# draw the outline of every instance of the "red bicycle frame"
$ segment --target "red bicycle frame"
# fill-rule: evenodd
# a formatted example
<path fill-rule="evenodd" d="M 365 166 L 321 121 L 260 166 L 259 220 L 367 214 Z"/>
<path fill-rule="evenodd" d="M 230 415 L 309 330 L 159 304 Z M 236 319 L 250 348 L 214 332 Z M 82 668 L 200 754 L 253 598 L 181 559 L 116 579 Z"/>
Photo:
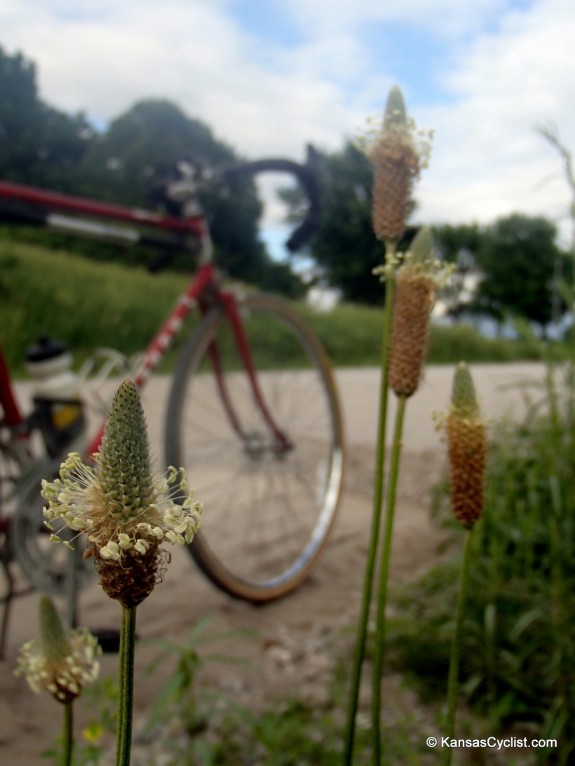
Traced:
<path fill-rule="evenodd" d="M 134 380 L 135 384 L 139 389 L 143 388 L 171 345 L 185 320 L 198 304 L 202 295 L 209 285 L 215 284 L 215 267 L 211 264 L 205 264 L 199 268 L 193 280 L 177 301 L 170 314 L 152 339 L 144 354 L 142 362 Z M 87 454 L 92 454 L 98 450 L 103 433 L 103 426 L 90 444 Z M 251 359 L 243 362 L 251 366 Z"/>
<path fill-rule="evenodd" d="M 0 196 L 5 214 L 10 215 L 11 210 L 14 217 L 24 219 L 29 216 L 31 223 L 41 224 L 43 218 L 43 225 L 59 228 L 66 228 L 68 224 L 73 232 L 80 234 L 89 232 L 88 223 L 83 231 L 77 220 L 71 221 L 58 217 L 59 212 L 88 216 L 109 220 L 134 223 L 138 225 L 175 232 L 189 233 L 201 238 L 205 232 L 205 220 L 200 215 L 183 218 L 177 218 L 146 210 L 99 202 L 8 182 L 0 181 Z M 94 228 L 94 234 L 106 237 L 106 231 L 103 227 L 100 231 Z M 130 240 L 130 237 L 118 232 L 121 237 Z"/>
<path fill-rule="evenodd" d="M 265 421 L 275 438 L 280 452 L 291 448 L 291 443 L 285 434 L 276 424 L 263 396 L 241 319 L 237 298 L 232 292 L 220 290 L 217 286 L 215 267 L 211 264 L 205 264 L 199 268 L 192 282 L 176 303 L 170 314 L 151 341 L 145 353 L 140 367 L 134 379 L 135 385 L 141 390 L 167 351 L 188 315 L 198 306 L 203 314 L 214 301 L 222 306 L 230 324 L 239 353 L 255 399 Z M 209 354 L 219 393 L 223 404 L 234 428 L 241 437 L 245 436 L 227 389 L 225 377 L 222 368 L 217 342 L 211 342 L 209 349 Z M 103 426 L 89 447 L 88 454 L 92 454 L 98 449 L 103 432 Z M 203 299 L 209 287 L 216 287 L 207 304 Z"/>
<path fill-rule="evenodd" d="M 192 282 L 178 300 L 167 318 L 150 342 L 134 380 L 138 389 L 143 387 L 163 357 L 191 311 L 198 306 L 203 314 L 215 301 L 222 306 L 228 320 L 256 402 L 281 452 L 292 447 L 287 437 L 276 424 L 263 396 L 242 324 L 236 296 L 230 292 L 221 290 L 217 280 L 216 269 L 211 260 L 211 244 L 207 223 L 201 215 L 177 218 L 135 208 L 128 208 L 0 181 L 0 214 L 13 221 L 55 228 L 83 236 L 94 236 L 100 239 L 136 243 L 149 247 L 190 250 L 199 243 L 203 251 L 203 262 L 199 267 Z M 240 436 L 244 436 L 241 425 L 228 392 L 216 342 L 212 342 L 209 351 L 218 390 L 233 427 Z M 0 403 L 4 410 L 4 423 L 9 426 L 17 425 L 22 419 L 13 395 L 7 368 L 0 355 Z M 87 449 L 88 456 L 97 451 L 103 434 L 103 425 Z M 151 236 L 145 229 L 158 230 L 162 236 Z M 110 220 L 122 223 L 114 226 L 101 222 Z"/>
<path fill-rule="evenodd" d="M 2 423 L 11 428 L 13 428 L 21 424 L 23 419 L 14 394 L 4 355 L 0 346 L 0 406 L 3 411 Z"/>

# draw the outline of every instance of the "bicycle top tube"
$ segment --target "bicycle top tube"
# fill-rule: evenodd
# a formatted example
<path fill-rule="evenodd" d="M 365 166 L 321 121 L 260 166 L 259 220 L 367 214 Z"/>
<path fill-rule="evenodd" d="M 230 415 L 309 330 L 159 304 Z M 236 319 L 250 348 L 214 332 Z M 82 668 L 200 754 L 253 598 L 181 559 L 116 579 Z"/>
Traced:
<path fill-rule="evenodd" d="M 4 204 L 10 213 L 10 205 L 17 206 L 21 204 L 33 207 L 47 215 L 55 211 L 92 216 L 104 219 L 121 221 L 176 232 L 191 233 L 198 237 L 204 235 L 204 218 L 200 215 L 183 218 L 179 218 L 139 208 L 134 208 L 77 197 L 10 182 L 0 181 L 0 203 Z M 14 213 L 18 214 L 18 208 L 14 206 Z"/>

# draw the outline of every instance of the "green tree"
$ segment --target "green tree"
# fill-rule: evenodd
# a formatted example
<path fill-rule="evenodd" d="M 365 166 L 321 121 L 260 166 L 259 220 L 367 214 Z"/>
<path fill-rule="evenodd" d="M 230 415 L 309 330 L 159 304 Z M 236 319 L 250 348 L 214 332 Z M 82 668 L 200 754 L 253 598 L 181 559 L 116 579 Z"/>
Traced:
<path fill-rule="evenodd" d="M 452 264 L 456 267 L 448 286 L 443 290 L 442 300 L 450 317 L 458 318 L 471 313 L 479 282 L 482 275 L 477 264 L 477 255 L 483 236 L 483 231 L 477 223 L 470 224 L 441 224 L 433 226 L 433 233 L 434 245 L 438 255 L 443 261 Z"/>
<path fill-rule="evenodd" d="M 348 140 L 341 151 L 330 153 L 318 153 L 322 173 L 321 184 L 321 220 L 317 231 L 312 240 L 309 254 L 316 265 L 320 281 L 339 290 L 346 301 L 380 305 L 384 292 L 384 285 L 373 275 L 372 270 L 383 263 L 384 245 L 375 239 L 372 224 L 371 200 L 372 194 L 372 167 L 366 156 Z M 297 189 L 283 190 L 282 197 L 290 208 L 289 221 L 298 222 L 302 218 L 305 206 L 301 192 Z M 410 228 L 399 248 L 405 250 L 416 231 Z"/>
<path fill-rule="evenodd" d="M 569 264 L 566 254 L 556 245 L 556 227 L 546 218 L 515 214 L 498 219 L 493 225 L 481 226 L 477 224 L 441 225 L 433 227 L 434 237 L 439 254 L 444 259 L 455 264 L 457 268 L 447 297 L 448 311 L 453 317 L 468 314 L 490 317 L 501 323 L 507 316 L 519 316 L 537 324 L 544 335 L 549 322 L 559 319 L 565 308 L 557 289 L 557 280 L 567 275 Z"/>
<path fill-rule="evenodd" d="M 547 326 L 553 319 L 553 299 L 556 280 L 561 269 L 566 262 L 566 256 L 556 245 L 556 229 L 553 223 L 543 217 L 533 217 L 517 214 L 499 219 L 484 231 L 476 255 L 477 263 L 483 275 L 472 309 L 477 313 L 489 315 L 500 322 L 509 314 L 523 317 L 537 324 L 545 335 Z"/>
<path fill-rule="evenodd" d="M 326 277 L 328 283 L 340 290 L 345 300 L 373 304 L 381 303 L 383 292 L 382 284 L 372 274 L 373 269 L 382 263 L 383 247 L 374 237 L 371 219 L 371 203 L 372 171 L 369 161 L 351 142 L 347 142 L 341 152 L 322 155 L 324 175 L 322 181 L 322 212 L 320 225 L 311 245 L 311 255 Z"/>
<path fill-rule="evenodd" d="M 149 195 L 154 186 L 172 174 L 178 161 L 188 159 L 214 165 L 233 161 L 237 158 L 232 150 L 213 136 L 209 128 L 200 121 L 188 118 L 178 106 L 169 101 L 161 99 L 146 99 L 138 102 L 118 117 L 114 119 L 93 144 L 82 165 L 83 184 L 85 192 L 102 196 L 114 201 L 129 204 L 145 204 L 149 202 Z"/>
<path fill-rule="evenodd" d="M 38 149 L 35 140 L 38 128 L 39 114 L 36 84 L 35 66 L 20 53 L 10 56 L 0 48 L 0 171 L 3 177 L 17 178 L 25 173 L 27 168 L 35 161 Z"/>
<path fill-rule="evenodd" d="M 40 98 L 37 86 L 35 65 L 21 53 L 10 55 L 0 47 L 0 176 L 6 179 L 41 186 L 53 186 L 65 190 L 73 188 L 75 169 L 87 150 L 95 134 L 88 122 L 82 114 L 70 116 L 47 105 Z"/>
<path fill-rule="evenodd" d="M 105 195 L 108 200 L 133 205 L 150 205 L 155 190 L 174 173 L 178 162 L 185 159 L 209 170 L 238 162 L 239 158 L 231 148 L 214 137 L 210 128 L 199 120 L 190 118 L 176 105 L 164 99 L 147 99 L 137 103 L 126 112 L 111 122 L 107 130 L 92 147 L 81 168 L 83 179 L 82 193 L 94 196 Z M 287 265 L 272 262 L 258 236 L 258 223 L 263 209 L 252 180 L 237 177 L 230 188 L 215 184 L 200 193 L 202 207 L 210 222 L 211 233 L 217 250 L 219 264 L 230 276 L 262 287 L 294 295 L 302 294 L 303 286 Z M 182 267 L 189 270 L 190 264 L 185 262 Z"/>

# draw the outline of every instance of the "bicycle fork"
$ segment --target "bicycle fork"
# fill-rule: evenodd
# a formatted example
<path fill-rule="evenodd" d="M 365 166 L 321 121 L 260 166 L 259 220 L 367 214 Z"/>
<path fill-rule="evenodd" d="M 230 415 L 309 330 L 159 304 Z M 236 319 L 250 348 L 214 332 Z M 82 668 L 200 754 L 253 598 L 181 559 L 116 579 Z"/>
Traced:
<path fill-rule="evenodd" d="M 226 317 L 230 325 L 239 354 L 246 374 L 250 384 L 252 395 L 265 423 L 274 439 L 276 454 L 284 454 L 293 448 L 293 444 L 287 435 L 276 422 L 266 402 L 257 373 L 241 316 L 241 309 L 236 297 L 233 293 L 227 292 L 220 295 Z M 209 354 L 219 394 L 224 407 L 234 429 L 243 442 L 248 443 L 248 437 L 243 428 L 230 396 L 222 365 L 217 341 L 211 341 L 209 348 Z"/>

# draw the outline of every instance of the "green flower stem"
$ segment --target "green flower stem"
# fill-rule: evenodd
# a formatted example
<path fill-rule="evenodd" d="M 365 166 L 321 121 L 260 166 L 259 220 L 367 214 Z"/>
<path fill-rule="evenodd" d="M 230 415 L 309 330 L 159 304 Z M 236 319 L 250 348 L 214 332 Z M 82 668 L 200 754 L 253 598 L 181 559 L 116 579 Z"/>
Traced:
<path fill-rule="evenodd" d="M 407 396 L 398 397 L 393 439 L 391 449 L 390 468 L 386 501 L 386 516 L 383 537 L 377 601 L 377 614 L 373 666 L 372 691 L 372 733 L 373 763 L 378 765 L 381 761 L 381 698 L 387 598 L 387 591 L 392 545 L 394 520 L 401 454 L 402 438 L 406 407 Z"/>
<path fill-rule="evenodd" d="M 74 741 L 73 736 L 73 701 L 71 700 L 63 705 L 64 709 L 63 738 L 62 766 L 71 766 L 72 762 Z"/>
<path fill-rule="evenodd" d="M 377 439 L 373 507 L 367 560 L 363 585 L 362 599 L 355 646 L 345 739 L 344 763 L 349 766 L 353 763 L 353 753 L 355 734 L 355 728 L 362 668 L 365 652 L 365 648 L 375 568 L 378 550 L 385 480 L 385 448 L 387 417 L 389 340 L 391 336 L 392 316 L 395 284 L 391 275 L 386 281 L 386 296 L 383 323 L 383 336 L 381 358 L 381 376 L 378 431 Z"/>
<path fill-rule="evenodd" d="M 116 759 L 116 766 L 130 766 L 130 761 L 134 695 L 134 667 L 135 645 L 136 607 L 128 607 L 122 604 L 122 619 L 119 656 L 119 686 L 118 725 Z"/>
<path fill-rule="evenodd" d="M 455 629 L 451 650 L 447 698 L 447 714 L 445 734 L 450 739 L 454 737 L 458 692 L 460 650 L 463 632 L 464 610 L 471 557 L 471 550 L 472 530 L 465 531 L 465 541 L 460 576 L 460 584 L 457 607 Z M 452 759 L 453 748 L 444 748 L 444 766 L 450 766 Z"/>
<path fill-rule="evenodd" d="M 561 520 L 566 517 L 562 502 L 559 476 L 550 467 L 549 486 L 552 512 L 549 516 L 549 532 L 551 548 L 551 579 L 550 583 L 551 607 L 551 623 L 554 636 L 554 645 L 557 659 L 554 683 L 556 687 L 556 699 L 561 700 L 566 716 L 566 721 L 570 723 L 573 719 L 573 711 L 572 672 L 573 664 L 571 645 L 568 640 L 570 616 L 568 593 L 564 577 L 566 569 L 570 568 L 570 561 L 566 562 L 565 545 L 561 537 Z M 568 755 L 558 762 L 562 764 L 569 762 Z M 560 442 L 554 439 L 552 443 L 556 444 Z"/>

